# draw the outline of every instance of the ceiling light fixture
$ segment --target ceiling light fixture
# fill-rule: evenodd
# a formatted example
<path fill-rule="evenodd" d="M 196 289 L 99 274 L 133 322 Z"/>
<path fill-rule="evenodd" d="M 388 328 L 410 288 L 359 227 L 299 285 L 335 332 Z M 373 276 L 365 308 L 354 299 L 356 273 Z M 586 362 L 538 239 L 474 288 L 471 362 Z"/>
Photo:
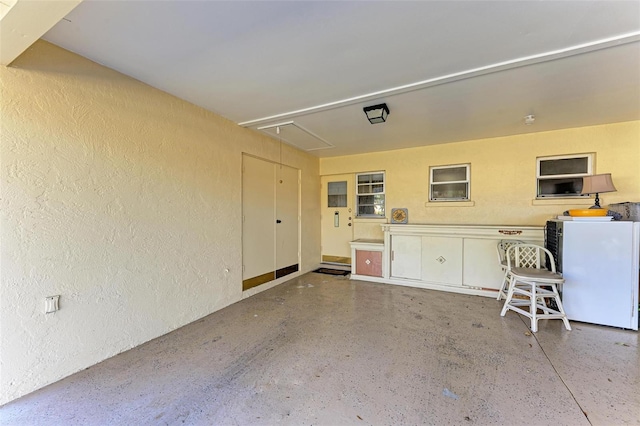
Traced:
<path fill-rule="evenodd" d="M 531 125 L 534 123 L 535 119 L 535 115 L 528 115 L 524 117 L 524 123 L 527 125 Z"/>
<path fill-rule="evenodd" d="M 370 123 L 373 124 L 381 123 L 385 122 L 387 117 L 389 113 L 389 109 L 385 103 L 372 106 L 364 107 L 363 110 L 367 117 Z"/>

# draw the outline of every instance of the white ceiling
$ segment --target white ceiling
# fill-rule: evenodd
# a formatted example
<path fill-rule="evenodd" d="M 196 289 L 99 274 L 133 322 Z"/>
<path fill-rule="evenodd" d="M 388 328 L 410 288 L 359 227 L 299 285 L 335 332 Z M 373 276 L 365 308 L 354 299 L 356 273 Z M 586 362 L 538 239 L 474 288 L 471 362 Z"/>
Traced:
<path fill-rule="evenodd" d="M 126 1 L 84 0 L 42 38 L 253 129 L 282 123 L 280 138 L 322 157 L 377 151 L 640 119 L 640 1 L 413 1 Z M 361 108 L 381 102 L 387 102 L 390 112 L 387 123 L 370 125 Z M 525 126 L 522 118 L 529 113 L 536 115 L 535 125 Z M 275 128 L 263 130 L 275 135 Z"/>

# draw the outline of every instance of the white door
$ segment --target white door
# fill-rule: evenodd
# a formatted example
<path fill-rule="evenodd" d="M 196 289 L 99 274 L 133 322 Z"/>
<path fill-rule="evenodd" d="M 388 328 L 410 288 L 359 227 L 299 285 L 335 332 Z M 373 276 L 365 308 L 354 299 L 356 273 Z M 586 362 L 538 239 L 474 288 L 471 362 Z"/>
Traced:
<path fill-rule="evenodd" d="M 243 186 L 242 191 L 243 213 L 243 291 L 286 275 L 299 271 L 299 173 L 297 169 L 244 155 L 243 160 Z"/>
<path fill-rule="evenodd" d="M 243 185 L 242 192 L 243 214 L 243 290 L 270 281 L 274 279 L 275 249 L 275 201 L 276 197 L 275 184 L 275 169 L 274 164 L 269 162 L 245 155 L 243 159 Z"/>
<path fill-rule="evenodd" d="M 352 174 L 321 176 L 321 204 L 322 208 L 321 221 L 322 261 L 332 263 L 351 265 L 351 252 L 349 243 L 353 238 L 353 224 L 354 210 L 353 206 L 354 200 L 354 179 Z"/>
<path fill-rule="evenodd" d="M 276 214 L 275 218 L 276 226 L 276 250 L 276 278 L 295 272 L 299 270 L 299 197 L 298 191 L 299 185 L 299 173 L 298 169 L 282 165 L 276 165 Z"/>

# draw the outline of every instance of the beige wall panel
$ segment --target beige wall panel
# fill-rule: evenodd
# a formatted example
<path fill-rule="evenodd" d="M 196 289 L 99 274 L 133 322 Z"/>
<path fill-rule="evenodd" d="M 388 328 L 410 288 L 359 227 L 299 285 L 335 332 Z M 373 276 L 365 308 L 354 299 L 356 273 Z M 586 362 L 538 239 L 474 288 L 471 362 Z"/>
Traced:
<path fill-rule="evenodd" d="M 209 112 L 41 40 L 26 51 L 9 67 L 0 67 L 0 114 L 2 118 L 0 178 L 2 193 L 0 208 L 0 357 L 2 362 L 0 403 L 6 402 L 238 301 L 242 296 L 242 205 L 242 152 L 273 161 L 278 161 L 301 170 L 302 271 L 313 269 L 320 262 L 319 159 L 250 130 L 244 129 Z M 44 315 L 44 297 L 60 294 L 60 312 Z"/>
<path fill-rule="evenodd" d="M 640 142 L 640 121 L 621 123 L 470 141 L 385 152 L 320 159 L 320 173 L 324 175 L 379 170 L 386 170 L 386 212 L 395 207 L 409 208 L 409 222 L 429 224 L 471 224 L 542 225 L 550 218 L 572 208 L 586 208 L 594 201 L 534 201 L 536 192 L 536 157 L 541 156 L 596 152 L 595 172 L 600 173 L 611 173 L 618 192 L 601 194 L 602 205 L 626 201 L 640 201 Z M 429 166 L 471 163 L 471 203 L 428 203 Z M 366 225 L 362 220 L 355 223 L 354 236 L 374 235 L 372 229 L 378 225 Z"/>

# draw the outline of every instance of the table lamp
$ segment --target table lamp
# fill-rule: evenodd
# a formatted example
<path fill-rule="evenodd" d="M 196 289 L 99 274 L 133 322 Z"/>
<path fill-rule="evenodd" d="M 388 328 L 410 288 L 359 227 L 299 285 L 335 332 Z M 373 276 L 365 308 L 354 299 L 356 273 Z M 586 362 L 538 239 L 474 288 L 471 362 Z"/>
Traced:
<path fill-rule="evenodd" d="M 595 194 L 595 205 L 590 208 L 601 208 L 600 203 L 599 197 L 599 193 L 613 192 L 617 190 L 616 189 L 612 181 L 610 172 L 605 174 L 593 175 L 583 177 L 583 184 L 581 194 Z"/>

